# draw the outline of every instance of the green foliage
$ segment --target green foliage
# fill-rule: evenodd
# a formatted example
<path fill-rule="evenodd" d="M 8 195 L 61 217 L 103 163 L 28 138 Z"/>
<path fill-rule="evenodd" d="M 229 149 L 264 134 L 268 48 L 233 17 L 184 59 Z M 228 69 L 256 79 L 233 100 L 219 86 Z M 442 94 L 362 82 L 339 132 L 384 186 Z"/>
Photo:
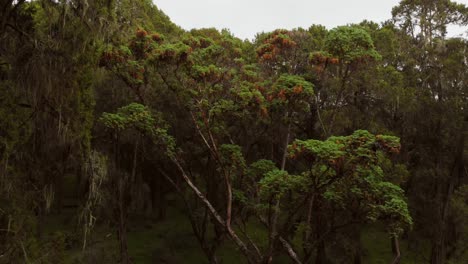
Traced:
<path fill-rule="evenodd" d="M 342 143 L 343 137 L 333 137 L 325 141 L 315 140 L 305 140 L 307 141 L 299 140 L 295 140 L 293 144 L 289 146 L 289 154 L 291 158 L 295 158 L 298 155 L 302 154 L 309 155 L 313 158 L 317 158 L 323 160 L 337 159 L 345 154 L 344 147 L 346 146 Z"/>
<path fill-rule="evenodd" d="M 178 216 L 161 221 L 156 233 L 138 230 L 130 236 L 130 250 L 136 262 L 168 262 L 169 258 L 152 259 L 152 255 L 168 254 L 173 251 L 183 256 L 172 260 L 209 258 L 211 262 L 241 261 L 239 255 L 250 258 L 248 253 L 234 249 L 232 231 L 252 251 L 259 250 L 263 258 L 286 263 L 277 238 L 285 239 L 303 262 L 341 262 L 364 255 L 369 263 L 386 262 L 391 257 L 390 246 L 380 257 L 376 252 L 384 252 L 375 245 L 365 244 L 368 253 L 359 247 L 361 229 L 366 236 L 369 225 L 380 221 L 392 237 L 415 225 L 403 243 L 417 255 L 432 256 L 432 263 L 462 263 L 466 258 L 467 217 L 466 158 L 466 67 L 468 43 L 465 38 L 446 38 L 447 26 L 467 24 L 467 6 L 447 0 L 403 0 L 393 11 L 393 20 L 379 24 L 369 21 L 328 30 L 322 25 L 258 34 L 254 42 L 240 40 L 227 30 L 208 28 L 183 31 L 149 0 L 47 1 L 5 1 L 0 12 L 0 262 L 66 263 L 66 254 L 79 255 L 83 262 L 93 262 L 77 251 L 77 245 L 59 224 L 47 228 L 48 219 L 65 216 L 71 227 L 78 213 L 87 218 L 86 227 L 96 224 L 96 231 L 109 223 L 129 224 L 129 230 L 155 219 L 153 212 L 127 211 L 128 203 L 151 202 L 151 207 L 162 219 L 166 209 L 183 212 L 191 220 L 183 222 L 184 233 L 177 232 Z M 117 164 L 115 168 L 96 152 L 108 152 L 109 143 L 102 135 L 111 130 Z M 96 222 L 94 213 L 101 199 L 100 192 L 119 193 L 117 202 L 109 200 Z M 118 181 L 102 182 L 106 168 Z M 119 217 L 105 207 L 116 208 L 115 203 L 121 204 Z M 117 247 L 104 245 L 109 255 L 116 255 Z M 198 242 L 197 252 L 185 248 Z M 176 241 L 163 250 L 164 240 Z M 225 233 L 228 222 L 233 226 L 229 233 Z M 95 238 L 86 228 L 90 243 Z M 153 254 L 151 240 L 159 250 Z M 117 262 L 113 257 L 100 262 Z"/>
<path fill-rule="evenodd" d="M 222 162 L 229 167 L 231 171 L 235 171 L 238 170 L 241 174 L 246 168 L 246 163 L 243 155 L 241 149 L 241 147 L 237 145 L 227 144 L 223 144 L 220 148 L 220 152 L 222 156 Z"/>
<path fill-rule="evenodd" d="M 286 111 L 293 112 L 307 112 L 309 109 L 309 104 L 308 103 L 311 99 L 314 93 L 313 88 L 313 84 L 307 81 L 302 77 L 295 75 L 289 75 L 283 74 L 276 80 L 271 89 L 268 93 L 268 100 L 276 107 L 280 106 L 284 106 Z"/>
<path fill-rule="evenodd" d="M 160 114 L 153 114 L 148 107 L 137 103 L 131 103 L 130 105 L 119 108 L 116 113 L 104 113 L 100 119 L 100 121 L 107 127 L 118 133 L 119 132 L 130 129 L 134 129 L 148 137 L 156 144 L 162 144 L 166 150 L 166 153 L 170 156 L 174 155 L 175 147 L 175 141 L 168 133 L 168 129 Z"/>
<path fill-rule="evenodd" d="M 266 174 L 274 170 L 277 170 L 277 168 L 273 161 L 269 160 L 262 159 L 255 162 L 251 164 L 250 165 L 246 174 L 250 177 L 257 180 L 257 181 L 264 177 Z"/>
<path fill-rule="evenodd" d="M 178 62 L 182 62 L 187 60 L 192 51 L 191 47 L 182 43 L 178 42 L 179 43 L 172 44 L 170 43 L 162 45 L 155 51 L 154 57 L 154 61 L 158 60 L 161 61 L 166 62 L 166 63 L 171 61 Z"/>
<path fill-rule="evenodd" d="M 401 235 L 405 229 L 412 227 L 413 221 L 409 211 L 407 203 L 404 197 L 404 192 L 401 188 L 394 184 L 389 182 L 369 182 L 373 192 L 377 199 L 383 200 L 370 205 L 371 210 L 368 216 L 369 220 L 373 221 L 381 219 L 387 224 L 387 231 L 394 235 Z"/>
<path fill-rule="evenodd" d="M 28 124 L 22 120 L 26 121 L 30 111 L 28 108 L 22 108 L 15 104 L 16 99 L 14 95 L 13 86 L 11 83 L 0 83 L 0 155 L 0 159 L 3 161 L 7 160 L 17 146 L 27 139 L 30 133 Z"/>
<path fill-rule="evenodd" d="M 124 45 L 115 46 L 111 45 L 106 47 L 101 56 L 100 61 L 100 65 L 111 71 L 118 76 L 128 85 L 133 89 L 146 83 L 145 77 L 148 73 L 146 72 L 149 64 L 153 59 L 155 57 L 174 55 L 175 51 L 171 49 L 160 48 L 162 42 L 164 38 L 161 34 L 155 33 L 150 36 L 148 34 L 144 29 L 139 29 L 131 40 L 128 46 Z"/>
<path fill-rule="evenodd" d="M 393 183 L 386 181 L 380 166 L 383 151 L 387 153 L 394 153 L 399 151 L 399 139 L 393 136 L 381 135 L 376 136 L 364 130 L 359 130 L 347 137 L 331 137 L 325 141 L 313 140 L 296 140 L 289 147 L 289 156 L 295 158 L 304 157 L 307 163 L 311 164 L 312 169 L 301 176 L 310 177 L 312 181 L 305 181 L 313 184 L 311 188 L 321 190 L 321 194 L 328 201 L 346 210 L 355 200 L 361 201 L 359 210 L 366 213 L 366 220 L 372 221 L 383 220 L 388 224 L 390 233 L 399 234 L 406 228 L 412 226 L 412 219 L 409 213 L 408 206 L 402 189 Z"/>
<path fill-rule="evenodd" d="M 432 38 L 437 36 L 444 37 L 447 32 L 447 26 L 451 24 L 466 25 L 468 22 L 467 18 L 468 8 L 466 5 L 449 0 L 432 1 L 412 0 L 402 0 L 397 7 L 396 5 L 392 10 L 393 19 L 401 28 L 411 34 L 415 35 L 419 33 L 421 41 L 428 43 L 432 42 Z"/>
<path fill-rule="evenodd" d="M 287 193 L 296 189 L 301 186 L 301 178 L 293 175 L 289 175 L 286 171 L 276 169 L 270 171 L 265 174 L 263 178 L 259 182 L 259 189 L 260 189 L 259 193 L 260 197 L 265 200 L 269 200 L 272 198 L 276 199 L 280 199 Z"/>
<path fill-rule="evenodd" d="M 333 29 L 328 32 L 325 43 L 327 52 L 338 58 L 341 62 L 349 64 L 349 63 L 364 62 L 368 60 L 381 60 L 381 55 L 375 50 L 372 38 L 364 29 L 356 26 L 342 26 Z"/>
<path fill-rule="evenodd" d="M 312 43 L 313 41 L 312 49 L 315 50 L 320 50 L 323 48 L 325 39 L 326 39 L 326 35 L 328 34 L 328 31 L 325 26 L 316 24 L 310 26 L 307 31 L 309 32 L 312 37 Z"/>
<path fill-rule="evenodd" d="M 198 80 L 216 81 L 220 78 L 221 74 L 221 70 L 217 67 L 214 65 L 202 66 L 198 65 L 194 65 L 192 68 L 192 73 L 194 78 Z"/>
<path fill-rule="evenodd" d="M 464 184 L 455 193 L 452 199 L 451 198 L 450 204 L 452 211 L 454 223 L 459 229 L 456 230 L 457 234 L 456 239 L 452 248 L 455 251 L 450 260 L 453 264 L 462 261 L 468 257 L 467 251 L 463 251 L 463 247 L 467 244 L 468 236 L 468 185 Z"/>
<path fill-rule="evenodd" d="M 354 161 L 369 162 L 375 162 L 377 159 L 378 150 L 382 150 L 391 153 L 398 153 L 400 146 L 399 138 L 393 136 L 383 135 L 374 135 L 364 130 L 356 130 L 351 136 L 345 137 L 331 137 L 324 141 L 314 140 L 296 140 L 289 147 L 290 156 L 294 158 L 299 155 L 303 155 L 324 160 L 336 161 L 338 159 L 348 157 Z"/>

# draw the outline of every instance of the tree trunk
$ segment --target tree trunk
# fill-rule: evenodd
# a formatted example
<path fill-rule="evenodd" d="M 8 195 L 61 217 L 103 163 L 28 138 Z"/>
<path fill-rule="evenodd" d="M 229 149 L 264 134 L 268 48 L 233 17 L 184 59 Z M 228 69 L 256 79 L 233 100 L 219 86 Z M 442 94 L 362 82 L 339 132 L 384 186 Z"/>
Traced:
<path fill-rule="evenodd" d="M 161 183 L 162 179 L 159 179 L 160 185 L 159 183 L 158 190 L 158 220 L 163 221 L 161 220 L 165 220 L 166 216 L 166 201 L 165 194 L 162 187 L 163 186 Z"/>
<path fill-rule="evenodd" d="M 443 199 L 442 210 L 440 218 L 436 232 L 435 238 L 433 238 L 431 253 L 431 264 L 444 264 L 446 259 L 446 246 L 447 242 L 446 235 L 447 225 L 449 214 L 449 204 L 452 196 L 456 187 L 459 183 L 459 178 L 464 172 L 464 160 L 465 130 L 467 122 L 465 121 L 462 127 L 458 141 L 457 148 L 454 159 L 453 165 L 450 172 L 450 176 L 447 188 L 445 197 Z"/>
<path fill-rule="evenodd" d="M 120 248 L 120 255 L 122 264 L 131 264 L 130 258 L 128 252 L 127 228 L 127 188 L 128 187 L 126 183 L 128 177 L 124 175 L 125 179 L 119 179 L 118 188 L 119 188 L 118 199 L 118 217 L 119 221 L 118 228 L 118 236 Z"/>
<path fill-rule="evenodd" d="M 434 241 L 432 245 L 431 252 L 431 264 L 440 264 L 444 263 L 444 257 L 443 259 L 444 251 L 444 247 L 442 244 L 440 239 L 437 239 L 437 241 Z"/>
<path fill-rule="evenodd" d="M 247 259 L 251 263 L 258 263 L 260 260 L 260 256 L 258 256 L 253 252 L 250 251 L 246 245 L 238 236 L 234 230 L 226 225 L 226 222 L 217 211 L 206 197 L 191 180 L 177 159 L 173 157 L 172 161 L 179 171 L 181 175 L 184 180 L 200 200 L 207 208 L 213 219 L 215 221 L 226 229 L 228 235 L 231 239 L 239 248 L 242 253 Z"/>
<path fill-rule="evenodd" d="M 315 264 L 322 264 L 326 263 L 326 258 L 325 245 L 324 240 L 321 240 L 318 245 L 317 247 L 317 251 L 315 260 Z"/>
<path fill-rule="evenodd" d="M 353 264 L 361 264 L 362 262 L 362 252 L 361 237 L 361 233 L 360 228 L 356 226 L 354 230 L 353 231 L 353 239 L 355 244 L 354 245 L 353 260 Z"/>
<path fill-rule="evenodd" d="M 397 236 L 393 236 L 391 240 L 392 242 L 391 247 L 392 245 L 392 251 L 395 256 L 394 260 L 393 260 L 392 264 L 399 264 L 400 262 L 401 257 L 400 250 L 399 241 Z"/>

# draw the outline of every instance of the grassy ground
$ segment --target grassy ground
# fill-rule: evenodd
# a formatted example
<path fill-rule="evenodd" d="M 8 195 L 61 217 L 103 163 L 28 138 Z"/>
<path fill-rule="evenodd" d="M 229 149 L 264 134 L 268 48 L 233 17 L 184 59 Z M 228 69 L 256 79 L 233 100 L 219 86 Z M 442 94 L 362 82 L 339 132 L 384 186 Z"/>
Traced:
<path fill-rule="evenodd" d="M 142 221 L 137 219 L 146 219 L 142 217 L 133 217 L 128 234 L 128 240 L 129 254 L 135 264 L 158 263 L 174 264 L 183 263 L 204 264 L 208 262 L 192 232 L 192 228 L 189 221 L 179 208 L 182 206 L 170 206 L 165 221 L 157 221 L 149 219 Z M 58 214 L 50 214 L 43 222 L 43 240 L 54 240 L 57 236 L 65 237 L 64 242 L 66 250 L 64 253 L 65 259 L 55 263 L 65 263 L 76 264 L 89 263 L 108 264 L 117 263 L 119 250 L 116 235 L 116 231 L 103 224 L 96 226 L 87 248 L 83 253 L 81 249 L 81 231 L 77 226 L 76 208 L 69 208 Z M 362 232 L 363 263 L 374 264 L 385 264 L 390 263 L 393 257 L 390 244 L 390 238 L 384 231 L 382 226 L 375 225 L 366 227 Z M 402 257 L 402 264 L 418 264 L 426 262 L 420 252 L 429 252 L 427 245 L 418 245 L 419 250 L 410 250 L 406 240 L 400 241 Z M 218 250 L 217 255 L 223 264 L 240 264 L 245 263 L 234 245 L 228 241 Z M 248 227 L 248 232 L 251 238 L 256 241 L 265 241 L 267 234 L 261 224 L 251 222 Z M 73 188 L 65 191 L 67 195 L 64 205 L 76 204 Z M 291 263 L 287 256 L 276 256 L 274 264 Z M 71 182 L 64 186 L 74 186 Z"/>
<path fill-rule="evenodd" d="M 182 263 L 204 264 L 208 263 L 197 241 L 193 235 L 191 226 L 188 220 L 181 211 L 173 207 L 169 211 L 165 221 L 133 221 L 128 234 L 129 253 L 135 264 L 156 263 L 165 263 L 169 264 Z M 93 240 L 89 242 L 88 249 L 83 253 L 80 249 L 80 242 L 78 238 L 65 252 L 66 258 L 63 262 L 72 264 L 79 263 L 94 263 L 105 264 L 117 263 L 118 255 L 118 246 L 115 231 L 101 225 L 94 229 Z M 385 264 L 390 263 L 393 257 L 391 250 L 389 237 L 380 226 L 371 226 L 364 229 L 362 236 L 363 249 L 363 263 L 376 264 Z M 77 233 L 76 222 L 72 215 L 73 210 L 70 210 L 70 214 L 63 212 L 58 216 L 51 215 L 46 220 L 45 237 L 51 237 L 59 231 L 67 235 Z M 218 252 L 218 258 L 225 264 L 240 264 L 244 263 L 240 254 L 231 243 L 227 242 Z M 408 250 L 408 243 L 404 239 L 401 243 L 402 264 L 417 264 L 425 262 L 423 257 L 415 251 Z M 264 229 L 252 224 L 249 231 L 254 240 L 258 241 L 265 237 L 267 233 L 260 231 Z M 283 255 L 275 259 L 275 263 L 290 263 L 289 259 Z M 428 252 L 426 248 L 422 251 Z"/>
<path fill-rule="evenodd" d="M 386 233 L 385 233 L 383 228 L 379 226 L 368 226 L 363 232 L 362 236 L 362 240 L 364 251 L 363 262 L 371 264 L 386 264 L 391 263 L 393 256 L 391 249 L 391 245 L 390 236 Z M 400 240 L 401 262 L 403 264 L 416 264 L 427 263 L 423 256 L 420 252 L 429 252 L 427 246 L 423 246 L 418 250 L 410 250 L 408 244 L 407 240 Z"/>

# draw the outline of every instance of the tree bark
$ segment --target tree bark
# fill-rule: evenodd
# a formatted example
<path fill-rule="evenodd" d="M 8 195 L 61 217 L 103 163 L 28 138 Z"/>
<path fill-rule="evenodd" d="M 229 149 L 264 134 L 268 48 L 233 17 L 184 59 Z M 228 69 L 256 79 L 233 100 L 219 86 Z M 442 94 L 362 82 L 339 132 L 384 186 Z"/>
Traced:
<path fill-rule="evenodd" d="M 453 194 L 460 177 L 463 173 L 464 167 L 464 156 L 465 134 L 465 130 L 467 123 L 466 120 L 463 124 L 458 141 L 453 164 L 450 172 L 450 176 L 445 196 L 443 201 L 441 213 L 440 218 L 436 232 L 435 238 L 433 238 L 432 246 L 431 251 L 431 264 L 441 264 L 445 263 L 446 257 L 446 246 L 447 242 L 446 238 L 447 222 L 449 215 L 449 205 Z"/>
<path fill-rule="evenodd" d="M 208 209 L 215 221 L 226 229 L 228 235 L 235 243 L 239 248 L 243 254 L 248 259 L 249 263 L 259 263 L 261 258 L 261 257 L 256 255 L 252 253 L 241 239 L 237 235 L 233 229 L 227 226 L 225 221 L 201 191 L 196 187 L 188 176 L 183 168 L 179 162 L 176 158 L 172 158 L 172 161 L 176 166 L 181 174 L 182 177 L 189 186 L 194 192 L 201 201 Z"/>
<path fill-rule="evenodd" d="M 393 264 L 399 264 L 400 262 L 401 257 L 400 250 L 399 241 L 397 236 L 395 236 L 391 238 L 392 244 L 392 251 L 395 255 L 395 257 L 392 263 Z"/>
<path fill-rule="evenodd" d="M 127 185 L 125 183 L 127 179 L 120 179 L 118 189 L 119 187 L 118 206 L 119 216 L 118 235 L 120 247 L 120 255 L 122 264 L 131 264 L 130 258 L 128 252 L 127 226 L 127 214 L 126 189 Z M 128 176 L 123 176 L 126 178 Z"/>

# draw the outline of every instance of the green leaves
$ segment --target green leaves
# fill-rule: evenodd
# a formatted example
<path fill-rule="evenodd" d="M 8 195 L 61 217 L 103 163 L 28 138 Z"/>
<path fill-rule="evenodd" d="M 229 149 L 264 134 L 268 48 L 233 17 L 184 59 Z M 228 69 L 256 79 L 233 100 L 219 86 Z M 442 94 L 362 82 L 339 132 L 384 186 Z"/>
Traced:
<path fill-rule="evenodd" d="M 264 177 L 264 175 L 271 171 L 276 170 L 278 169 L 274 163 L 273 161 L 264 159 L 262 159 L 255 162 L 250 165 L 247 171 L 247 175 L 253 179 L 258 180 L 259 180 Z"/>
<path fill-rule="evenodd" d="M 222 73 L 221 68 L 216 66 L 211 64 L 212 65 L 205 66 L 197 65 L 193 65 L 191 73 L 193 77 L 194 78 L 199 81 L 211 81 L 213 82 L 217 80 L 221 77 Z"/>
<path fill-rule="evenodd" d="M 372 221 L 383 220 L 387 222 L 390 232 L 395 234 L 412 225 L 412 221 L 405 198 L 403 190 L 395 184 L 386 181 L 380 164 L 385 161 L 382 153 L 398 153 L 400 147 L 399 138 L 385 135 L 374 135 L 364 130 L 357 130 L 351 136 L 331 137 L 325 141 L 315 140 L 296 140 L 289 147 L 289 154 L 291 158 L 300 159 L 301 156 L 312 169 L 303 173 L 303 177 L 311 179 L 307 181 L 302 179 L 301 184 L 312 184 L 310 187 L 301 188 L 317 190 L 316 195 L 323 197 L 329 203 L 347 210 L 356 210 L 361 214 L 365 215 L 364 221 Z M 356 204 L 360 205 L 356 209 Z"/>
<path fill-rule="evenodd" d="M 372 209 L 368 215 L 368 220 L 375 221 L 380 219 L 387 223 L 387 228 L 390 233 L 397 235 L 402 233 L 404 229 L 412 227 L 413 221 L 409 212 L 407 203 L 404 197 L 404 192 L 401 188 L 394 184 L 389 182 L 375 182 L 373 186 L 375 193 L 377 203 L 372 203 L 368 206 Z"/>
<path fill-rule="evenodd" d="M 115 130 L 123 130 L 132 127 L 136 128 L 143 131 L 149 130 L 155 124 L 155 120 L 150 111 L 146 106 L 136 103 L 130 103 L 132 104 L 119 108 L 115 114 L 109 113 L 103 113 L 103 114 L 100 120 L 104 125 Z"/>
<path fill-rule="evenodd" d="M 309 105 L 308 103 L 311 99 L 314 93 L 313 88 L 313 84 L 305 80 L 303 77 L 295 75 L 283 74 L 275 81 L 271 89 L 268 93 L 268 100 L 272 105 L 274 107 L 280 107 L 283 111 L 288 112 L 305 112 L 309 111 Z"/>
<path fill-rule="evenodd" d="M 325 141 L 315 140 L 295 140 L 293 144 L 289 146 L 289 154 L 291 158 L 295 158 L 298 155 L 302 154 L 323 160 L 327 160 L 336 159 L 344 155 L 345 153 L 343 150 L 345 146 L 342 142 L 339 137 L 334 137 Z"/>
<path fill-rule="evenodd" d="M 220 146 L 221 159 L 223 163 L 223 164 L 229 167 L 231 171 L 240 171 L 241 173 L 246 169 L 246 165 L 245 160 L 241 151 L 241 147 L 237 145 L 228 144 L 224 144 Z"/>
<path fill-rule="evenodd" d="M 287 171 L 276 169 L 268 172 L 263 177 L 259 182 L 260 193 L 259 191 L 260 197 L 266 200 L 271 199 L 269 198 L 279 199 L 285 194 L 289 191 L 293 191 L 301 186 L 302 178 L 298 176 L 289 175 Z"/>
<path fill-rule="evenodd" d="M 278 91 L 284 90 L 286 95 L 292 96 L 294 94 L 298 95 L 301 94 L 306 94 L 304 95 L 309 96 L 313 95 L 313 85 L 302 77 L 295 75 L 291 75 L 283 74 L 278 78 L 273 86 L 274 90 L 280 90 Z"/>
<path fill-rule="evenodd" d="M 166 63 L 171 62 L 176 63 L 181 62 L 185 62 L 189 60 L 189 56 L 192 52 L 192 48 L 184 43 L 179 42 L 175 43 L 169 43 L 161 45 L 154 51 L 152 60 L 153 64 L 155 62 L 161 61 Z"/>
<path fill-rule="evenodd" d="M 330 30 L 326 38 L 325 44 L 327 52 L 338 58 L 341 62 L 346 63 L 364 62 L 368 60 L 380 60 L 381 58 L 380 54 L 374 49 L 374 45 L 371 36 L 362 28 L 355 26 L 341 26 Z"/>
<path fill-rule="evenodd" d="M 102 123 L 108 128 L 113 130 L 118 133 L 127 130 L 133 129 L 147 136 L 156 144 L 162 144 L 166 149 L 166 153 L 169 155 L 173 155 L 175 150 L 175 142 L 172 136 L 169 135 L 167 126 L 160 114 L 153 114 L 148 107 L 137 103 L 131 103 L 129 105 L 119 108 L 116 113 L 104 113 L 99 120 Z"/>
<path fill-rule="evenodd" d="M 154 65 L 160 61 L 168 62 L 173 60 L 177 62 L 187 60 L 191 51 L 190 47 L 182 43 L 172 44 L 164 44 L 165 37 L 157 32 L 150 34 L 143 29 L 138 29 L 134 37 L 128 41 L 127 45 L 110 45 L 102 52 L 99 65 L 111 71 L 121 79 L 129 88 L 133 89 L 141 101 L 143 97 L 142 91 L 138 88 L 149 82 L 150 74 L 147 70 L 150 70 L 150 65 Z"/>
<path fill-rule="evenodd" d="M 299 155 L 303 155 L 316 158 L 322 160 L 334 160 L 339 158 L 358 159 L 362 162 L 367 161 L 373 161 L 377 160 L 377 151 L 384 151 L 388 153 L 398 153 L 400 148 L 399 138 L 393 136 L 383 135 L 374 135 L 365 130 L 357 130 L 352 135 L 345 137 L 331 137 L 325 141 L 313 140 L 295 140 L 292 145 L 289 146 L 289 154 L 292 159 Z"/>

